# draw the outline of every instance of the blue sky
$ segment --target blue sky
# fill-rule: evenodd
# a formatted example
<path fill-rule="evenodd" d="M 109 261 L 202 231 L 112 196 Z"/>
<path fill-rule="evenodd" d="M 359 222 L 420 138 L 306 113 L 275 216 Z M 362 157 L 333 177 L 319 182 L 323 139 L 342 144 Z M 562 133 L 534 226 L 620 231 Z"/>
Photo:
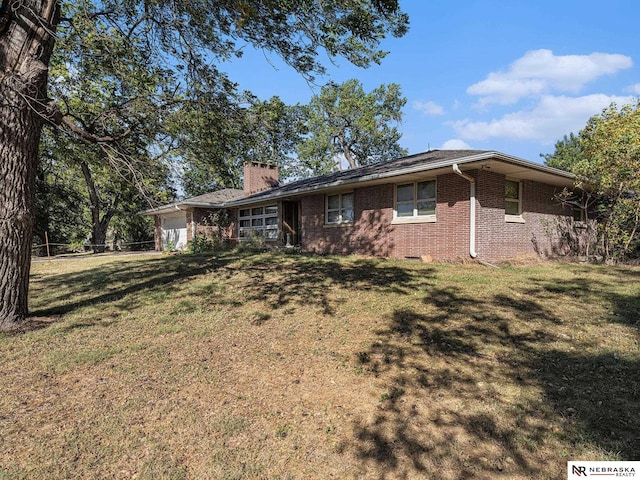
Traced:
<path fill-rule="evenodd" d="M 496 150 L 541 163 L 540 153 L 553 153 L 555 142 L 570 132 L 579 132 L 589 118 L 614 101 L 619 104 L 630 103 L 640 96 L 640 37 L 638 23 L 640 4 L 637 0 L 581 1 L 488 1 L 400 0 L 401 8 L 409 14 L 411 26 L 408 34 L 401 38 L 384 40 L 382 48 L 391 52 L 380 65 L 361 70 L 341 59 L 327 65 L 329 74 L 312 85 L 273 55 L 247 49 L 243 58 L 221 66 L 239 86 L 265 99 L 275 95 L 287 103 L 307 103 L 322 84 L 330 80 L 340 83 L 350 78 L 358 78 L 368 92 L 381 84 L 398 83 L 407 102 L 400 130 L 404 134 L 400 144 L 412 153 L 441 148 L 466 148 Z"/>

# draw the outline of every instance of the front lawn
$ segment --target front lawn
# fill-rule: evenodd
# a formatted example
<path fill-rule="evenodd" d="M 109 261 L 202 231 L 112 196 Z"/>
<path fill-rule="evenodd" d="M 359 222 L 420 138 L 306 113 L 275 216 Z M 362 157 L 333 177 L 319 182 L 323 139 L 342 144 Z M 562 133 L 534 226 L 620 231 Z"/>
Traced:
<path fill-rule="evenodd" d="M 430 264 L 376 259 L 232 252 L 219 255 L 141 256 L 89 258 L 33 264 L 30 307 L 34 317 L 27 332 L 0 336 L 0 479 L 132 478 L 143 479 L 463 479 L 564 479 L 568 460 L 640 460 L 640 269 L 554 263 L 496 269 L 475 265 Z"/>

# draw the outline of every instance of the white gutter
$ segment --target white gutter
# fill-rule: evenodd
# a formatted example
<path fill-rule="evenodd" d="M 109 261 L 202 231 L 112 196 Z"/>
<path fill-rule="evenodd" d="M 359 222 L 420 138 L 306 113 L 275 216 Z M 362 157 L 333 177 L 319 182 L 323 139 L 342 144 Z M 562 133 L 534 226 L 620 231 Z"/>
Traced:
<path fill-rule="evenodd" d="M 452 165 L 453 171 L 458 175 L 470 182 L 470 222 L 469 245 L 469 253 L 472 258 L 476 258 L 478 254 L 475 250 L 476 224 L 476 202 L 475 198 L 476 194 L 476 187 L 474 178 L 462 172 L 459 168 L 457 163 Z"/>

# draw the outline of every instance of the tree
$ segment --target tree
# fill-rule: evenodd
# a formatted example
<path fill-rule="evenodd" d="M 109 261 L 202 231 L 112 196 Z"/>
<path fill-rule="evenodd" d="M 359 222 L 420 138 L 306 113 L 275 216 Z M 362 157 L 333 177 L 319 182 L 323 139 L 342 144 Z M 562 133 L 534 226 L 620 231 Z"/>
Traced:
<path fill-rule="evenodd" d="M 605 259 L 614 258 L 624 259 L 637 246 L 640 222 L 640 101 L 633 105 L 624 105 L 619 110 L 616 104 L 612 104 L 599 115 L 592 117 L 580 135 L 582 148 L 587 160 L 576 164 L 575 171 L 581 183 L 606 197 L 607 201 L 605 213 L 600 224 L 603 255 Z"/>
<path fill-rule="evenodd" d="M 144 188 L 147 198 L 125 177 L 128 172 L 119 170 L 100 160 L 101 151 L 94 146 L 76 142 L 54 130 L 44 128 L 40 150 L 40 160 L 36 188 L 34 234 L 44 243 L 44 232 L 48 232 L 49 242 L 63 244 L 84 244 L 89 237 L 91 245 L 103 247 L 93 251 L 104 251 L 105 240 L 113 220 L 117 221 L 117 231 L 123 239 L 134 241 L 148 240 L 148 235 L 139 230 L 151 231 L 147 218 L 135 214 L 149 207 L 148 196 L 166 202 L 172 193 L 167 184 L 168 178 L 167 171 L 162 164 L 156 165 L 149 161 L 150 167 L 144 178 Z"/>
<path fill-rule="evenodd" d="M 36 183 L 36 194 L 34 236 L 38 237 L 38 243 L 44 244 L 46 231 L 50 244 L 63 244 L 65 250 L 70 244 L 85 245 L 88 238 L 95 252 L 103 251 L 108 231 L 112 231 L 118 239 L 128 242 L 143 242 L 153 240 L 150 218 L 141 216 L 136 213 L 149 207 L 148 201 L 128 180 L 121 178 L 117 171 L 98 161 L 99 153 L 87 145 L 74 143 L 67 138 L 45 129 L 41 149 L 41 156 Z M 163 183 L 167 180 L 166 172 L 159 168 L 145 177 L 147 195 L 159 197 L 170 193 Z M 142 243 L 133 246 L 143 248 Z M 55 247 L 50 251 L 55 252 Z"/>
<path fill-rule="evenodd" d="M 61 162 L 52 136 L 43 135 L 40 150 L 40 158 L 35 189 L 34 228 L 34 234 L 39 244 L 44 244 L 47 237 L 50 244 L 54 245 L 50 252 L 55 253 L 57 244 L 79 244 L 84 242 L 89 232 L 84 216 L 87 205 L 86 191 L 80 170 L 75 166 Z M 44 253 L 44 249 L 39 252 Z"/>
<path fill-rule="evenodd" d="M 587 213 L 592 213 L 598 221 L 599 252 L 605 260 L 626 258 L 640 246 L 639 232 L 640 224 L 640 102 L 633 105 L 626 105 L 619 109 L 616 104 L 612 104 L 599 115 L 591 117 L 586 126 L 577 137 L 572 134 L 556 144 L 556 150 L 553 154 L 545 156 L 547 165 L 568 170 L 576 175 L 576 192 L 565 192 L 565 197 L 575 202 L 581 201 Z"/>
<path fill-rule="evenodd" d="M 599 214 L 602 210 L 603 198 L 601 194 L 590 189 L 577 188 L 573 189 L 566 188 L 556 194 L 556 199 L 563 204 L 575 210 L 580 213 L 584 221 L 585 230 L 581 230 L 582 235 L 576 235 L 573 224 L 561 226 L 564 231 L 564 238 L 571 239 L 573 252 L 588 257 L 592 254 L 591 248 L 596 231 L 593 221 L 600 221 Z M 569 136 L 565 135 L 562 140 L 556 141 L 555 150 L 552 154 L 541 155 L 545 160 L 546 165 L 563 170 L 573 172 L 579 163 L 587 161 L 580 142 L 580 137 L 571 132 Z"/>
<path fill-rule="evenodd" d="M 252 137 L 248 143 L 251 147 L 245 152 L 247 156 L 244 161 L 255 160 L 266 163 L 274 164 L 280 166 L 280 178 L 285 179 L 298 176 L 298 161 L 296 157 L 296 149 L 303 140 L 303 136 L 308 132 L 305 122 L 306 116 L 306 107 L 297 104 L 292 106 L 284 104 L 279 97 L 273 97 L 267 101 L 255 100 L 247 111 L 248 117 L 248 128 L 252 133 Z"/>
<path fill-rule="evenodd" d="M 113 146 L 152 119 L 143 115 L 129 123 L 109 123 L 110 132 L 93 131 L 76 118 L 71 110 L 48 97 L 49 65 L 59 24 L 83 31 L 88 23 L 93 35 L 76 43 L 77 53 L 89 51 L 96 60 L 94 76 L 104 78 L 102 66 L 114 59 L 129 58 L 129 52 L 139 51 L 144 65 L 161 66 L 165 77 L 174 78 L 173 91 L 149 91 L 143 98 L 168 93 L 183 99 L 197 98 L 201 92 L 217 91 L 227 78 L 216 69 L 215 64 L 240 54 L 245 43 L 279 55 L 292 67 L 308 77 L 323 70 L 318 60 L 318 49 L 324 49 L 330 57 L 342 56 L 361 67 L 380 61 L 386 54 L 378 49 L 379 41 L 389 33 L 399 36 L 407 32 L 407 16 L 399 10 L 397 0 L 303 0 L 296 2 L 268 2 L 253 0 L 155 2 L 140 0 L 102 0 L 98 2 L 51 0 L 25 0 L 18 2 L 3 0 L 0 9 L 0 330 L 18 326 L 28 314 L 27 301 L 33 217 L 33 198 L 38 159 L 38 147 L 43 124 L 55 125 L 108 153 L 120 153 L 119 148 Z M 138 97 L 128 96 L 121 99 L 121 106 L 136 101 Z"/>
<path fill-rule="evenodd" d="M 173 75 L 160 66 L 146 62 L 145 48 L 129 48 L 129 38 L 121 33 L 107 33 L 111 27 L 108 22 L 96 21 L 82 14 L 82 4 L 65 4 L 62 14 L 75 20 L 59 27 L 57 45 L 50 62 L 50 78 L 49 93 L 55 97 L 64 115 L 63 124 L 72 132 L 81 132 L 80 139 L 50 125 L 45 130 L 46 136 L 50 137 L 58 166 L 73 166 L 80 172 L 84 181 L 89 213 L 92 249 L 96 252 L 104 251 L 108 231 L 113 217 L 124 212 L 123 206 L 131 204 L 137 189 L 149 202 L 166 199 L 168 168 L 161 160 L 166 146 L 162 140 L 165 120 L 171 117 L 172 112 L 169 107 L 176 104 Z M 97 137 L 112 140 L 100 143 L 91 141 Z"/>
<path fill-rule="evenodd" d="M 224 95 L 213 94 L 208 102 L 214 108 L 202 109 L 199 103 L 183 104 L 169 125 L 170 132 L 176 139 L 176 155 L 181 159 L 180 178 L 185 195 L 193 196 L 224 188 L 239 188 L 238 179 L 242 166 L 232 159 L 241 147 L 245 135 L 244 118 L 244 108 L 239 104 L 243 101 L 235 92 Z"/>
<path fill-rule="evenodd" d="M 320 94 L 313 97 L 308 108 L 308 124 L 309 136 L 300 146 L 298 153 L 299 160 L 314 174 L 326 173 L 335 170 L 340 165 L 341 157 L 345 159 L 350 168 L 376 163 L 406 155 L 407 151 L 399 146 L 401 135 L 395 125 L 402 120 L 402 108 L 407 100 L 401 96 L 400 88 L 397 84 L 383 85 L 366 94 L 359 80 L 351 79 L 340 85 L 330 83 L 322 88 Z"/>
<path fill-rule="evenodd" d="M 303 108 L 298 105 L 288 106 L 277 96 L 263 102 L 250 94 L 246 93 L 241 97 L 242 107 L 226 98 L 217 100 L 217 104 L 226 103 L 208 111 L 196 112 L 187 110 L 177 117 L 176 126 L 181 131 L 177 135 L 183 168 L 182 177 L 183 188 L 186 194 L 193 196 L 223 188 L 241 188 L 239 181 L 244 163 L 250 161 L 277 164 L 281 169 L 281 177 L 286 178 L 295 175 L 296 162 L 294 156 L 296 147 L 300 142 L 305 131 Z"/>
<path fill-rule="evenodd" d="M 584 160 L 584 154 L 580 142 L 580 138 L 573 133 L 570 133 L 569 136 L 565 135 L 562 140 L 557 141 L 555 145 L 555 151 L 551 154 L 546 154 L 540 155 L 545 159 L 545 164 L 551 167 L 571 172 L 575 165 Z"/>

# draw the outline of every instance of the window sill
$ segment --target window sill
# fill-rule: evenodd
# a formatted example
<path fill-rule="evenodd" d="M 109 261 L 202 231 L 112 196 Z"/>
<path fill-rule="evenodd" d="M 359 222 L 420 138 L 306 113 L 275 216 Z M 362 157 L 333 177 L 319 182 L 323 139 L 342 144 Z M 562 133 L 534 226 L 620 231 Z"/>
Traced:
<path fill-rule="evenodd" d="M 323 226 L 323 228 L 334 228 L 347 227 L 351 227 L 353 226 L 353 222 L 343 222 L 341 223 L 333 223 L 329 224 L 325 223 Z"/>
<path fill-rule="evenodd" d="M 238 237 L 234 239 L 234 240 L 240 243 L 244 243 L 247 242 L 252 241 L 252 237 Z M 258 239 L 265 242 L 266 243 L 271 243 L 276 242 L 279 240 L 277 238 L 273 238 L 257 237 L 257 239 Z"/>
<path fill-rule="evenodd" d="M 429 223 L 436 223 L 436 218 L 435 214 L 430 216 L 418 217 L 404 217 L 394 218 L 391 224 L 394 225 L 408 224 Z"/>
<path fill-rule="evenodd" d="M 508 223 L 525 223 L 525 221 L 522 215 L 511 215 L 505 214 L 505 222 Z"/>

